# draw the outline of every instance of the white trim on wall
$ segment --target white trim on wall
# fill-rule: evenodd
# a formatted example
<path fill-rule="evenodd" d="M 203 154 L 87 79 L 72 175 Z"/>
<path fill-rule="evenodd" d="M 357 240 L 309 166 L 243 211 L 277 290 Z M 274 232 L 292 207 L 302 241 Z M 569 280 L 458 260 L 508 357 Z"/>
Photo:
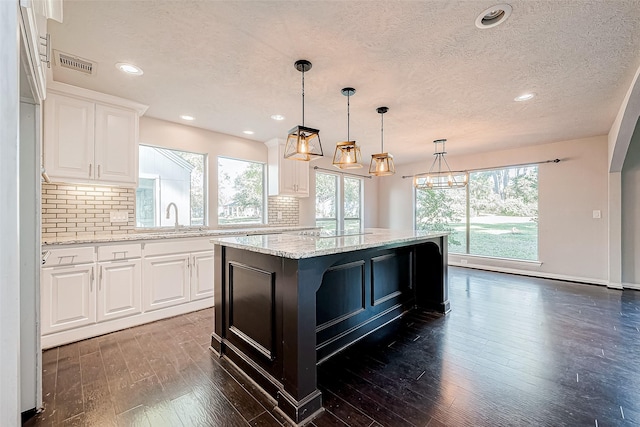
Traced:
<path fill-rule="evenodd" d="M 0 425 L 10 427 L 20 425 L 20 323 L 20 280 L 19 209 L 19 104 L 20 34 L 18 15 L 18 4 L 14 1 L 0 1 L 0 76 L 0 147 L 0 202 L 3 207 L 0 214 L 0 297 Z"/>
<path fill-rule="evenodd" d="M 640 291 L 640 284 L 638 283 L 622 283 L 622 288 L 625 289 L 629 289 L 636 290 Z"/>
<path fill-rule="evenodd" d="M 451 266 L 476 269 L 488 271 L 513 274 L 550 279 L 581 283 L 592 284 L 611 287 L 608 281 L 604 280 L 575 276 L 566 275 L 536 271 L 532 271 L 513 268 L 502 267 L 477 264 L 463 264 L 460 262 L 450 260 L 448 264 Z"/>

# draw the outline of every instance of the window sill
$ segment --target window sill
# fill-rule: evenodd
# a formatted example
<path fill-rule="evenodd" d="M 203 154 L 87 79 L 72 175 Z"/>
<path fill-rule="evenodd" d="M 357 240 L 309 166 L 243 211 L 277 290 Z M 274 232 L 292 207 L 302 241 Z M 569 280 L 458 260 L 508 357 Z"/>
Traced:
<path fill-rule="evenodd" d="M 522 260 L 506 258 L 493 257 L 474 255 L 451 253 L 449 253 L 449 260 L 450 264 L 455 265 L 466 266 L 481 265 L 485 266 L 490 265 L 504 267 L 530 269 L 542 266 L 542 262 L 538 261 Z"/>

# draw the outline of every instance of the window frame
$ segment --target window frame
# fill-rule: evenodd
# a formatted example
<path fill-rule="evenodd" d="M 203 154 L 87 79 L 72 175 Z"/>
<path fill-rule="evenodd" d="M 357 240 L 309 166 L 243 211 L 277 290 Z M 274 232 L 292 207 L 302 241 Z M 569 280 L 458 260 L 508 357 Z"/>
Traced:
<path fill-rule="evenodd" d="M 140 157 L 140 147 L 144 146 L 152 148 L 177 152 L 182 152 L 202 156 L 203 161 L 202 182 L 203 206 L 203 212 L 202 225 L 192 225 L 191 198 L 189 204 L 189 224 L 182 224 L 180 226 L 197 228 L 209 226 L 209 185 L 208 181 L 209 173 L 209 153 L 204 153 L 195 151 L 155 145 L 143 142 L 138 142 L 138 156 Z M 161 201 L 162 191 L 161 187 L 162 177 L 159 173 L 141 173 L 139 169 L 140 162 L 140 158 L 138 160 L 138 182 L 135 188 L 137 192 L 139 185 L 139 178 L 152 179 L 156 180 L 156 188 L 155 192 L 157 203 L 158 211 L 155 219 L 161 224 L 162 210 Z M 155 225 L 152 227 L 140 227 L 136 225 L 136 227 L 142 229 L 165 229 L 172 228 L 173 225 Z M 137 224 L 137 213 L 136 215 L 136 223 Z"/>
<path fill-rule="evenodd" d="M 332 176 L 336 178 L 337 183 L 336 190 L 337 193 L 335 197 L 336 201 L 336 230 L 341 232 L 345 230 L 345 220 L 353 220 L 357 219 L 361 222 L 359 229 L 361 232 L 364 228 L 364 178 L 353 175 L 346 176 L 345 174 L 338 172 L 326 171 L 316 171 L 315 180 L 314 194 L 316 198 L 316 203 L 314 203 L 314 209 L 317 203 L 317 178 L 319 174 Z M 359 192 L 359 218 L 345 218 L 344 212 L 345 198 L 344 183 L 345 179 L 352 179 L 359 182 L 360 191 Z M 316 227 L 320 227 L 318 224 L 318 220 L 325 221 L 330 218 L 319 218 L 314 215 L 315 223 Z"/>
<path fill-rule="evenodd" d="M 518 258 L 510 258 L 498 256 L 475 254 L 471 253 L 471 223 L 470 219 L 471 207 L 471 193 L 470 188 L 473 178 L 473 173 L 478 172 L 487 172 L 507 170 L 519 168 L 528 168 L 533 167 L 537 168 L 537 179 L 536 186 L 539 185 L 539 167 L 536 163 L 525 166 L 508 166 L 470 171 L 468 183 L 465 187 L 465 215 L 464 219 L 465 225 L 465 247 L 464 252 L 455 252 L 449 251 L 449 253 L 454 255 L 493 259 L 531 263 L 540 263 L 540 226 L 537 227 L 536 242 L 536 256 L 535 260 Z M 413 230 L 418 230 L 417 204 L 418 200 L 418 191 L 433 191 L 431 190 L 419 189 L 413 186 Z M 537 204 L 536 208 L 539 218 L 539 187 L 538 187 Z M 435 191 L 450 191 L 448 188 Z"/>
<path fill-rule="evenodd" d="M 219 227 L 234 227 L 237 225 L 243 225 L 252 226 L 267 225 L 268 221 L 268 182 L 267 163 L 262 161 L 250 160 L 224 155 L 216 155 L 216 181 L 217 185 L 216 202 L 218 212 L 216 212 L 216 221 Z M 220 207 L 219 203 L 220 201 L 220 159 L 232 160 L 242 162 L 259 164 L 262 168 L 262 210 L 260 220 L 260 222 L 249 222 L 227 223 L 221 223 L 219 211 Z"/>

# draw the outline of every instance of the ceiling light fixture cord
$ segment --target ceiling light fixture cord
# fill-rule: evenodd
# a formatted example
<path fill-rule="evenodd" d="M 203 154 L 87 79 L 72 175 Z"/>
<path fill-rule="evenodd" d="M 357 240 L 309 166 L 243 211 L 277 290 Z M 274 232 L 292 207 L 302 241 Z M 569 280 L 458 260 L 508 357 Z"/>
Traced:
<path fill-rule="evenodd" d="M 302 126 L 304 126 L 305 120 L 305 105 L 304 98 L 305 94 L 304 87 L 304 69 L 303 67 L 301 72 L 302 76 Z"/>
<path fill-rule="evenodd" d="M 381 113 L 381 152 L 384 153 L 384 139 L 383 124 L 384 120 L 383 122 L 384 113 Z"/>
<path fill-rule="evenodd" d="M 348 128 L 348 132 L 347 141 L 350 141 L 350 100 L 351 91 L 349 90 L 347 91 L 348 109 L 348 116 L 347 114 L 348 120 L 348 124 L 347 122 Z"/>

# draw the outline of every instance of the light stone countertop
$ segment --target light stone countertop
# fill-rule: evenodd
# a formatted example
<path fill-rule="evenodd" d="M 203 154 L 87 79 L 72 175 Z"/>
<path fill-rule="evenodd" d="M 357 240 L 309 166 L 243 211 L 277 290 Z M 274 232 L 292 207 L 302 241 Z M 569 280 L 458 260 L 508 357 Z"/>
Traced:
<path fill-rule="evenodd" d="M 158 231 L 123 234 L 98 234 L 87 236 L 48 238 L 43 239 L 42 246 L 50 246 L 84 244 L 114 243 L 140 241 L 158 240 L 216 236 L 234 236 L 275 234 L 286 232 L 296 232 L 306 230 L 314 230 L 316 227 L 304 226 L 291 226 L 287 227 L 279 226 L 271 227 L 240 228 L 234 229 L 229 228 L 221 229 L 182 229 L 177 232 L 170 229 L 163 231 Z"/>
<path fill-rule="evenodd" d="M 331 237 L 323 236 L 303 231 L 287 232 L 282 234 L 223 237 L 211 239 L 212 243 L 234 248 L 292 259 L 301 259 L 365 249 L 393 244 L 425 241 L 436 237 L 447 236 L 449 232 L 437 232 L 402 230 L 396 230 L 373 228 L 364 230 L 362 234 L 347 235 Z"/>

